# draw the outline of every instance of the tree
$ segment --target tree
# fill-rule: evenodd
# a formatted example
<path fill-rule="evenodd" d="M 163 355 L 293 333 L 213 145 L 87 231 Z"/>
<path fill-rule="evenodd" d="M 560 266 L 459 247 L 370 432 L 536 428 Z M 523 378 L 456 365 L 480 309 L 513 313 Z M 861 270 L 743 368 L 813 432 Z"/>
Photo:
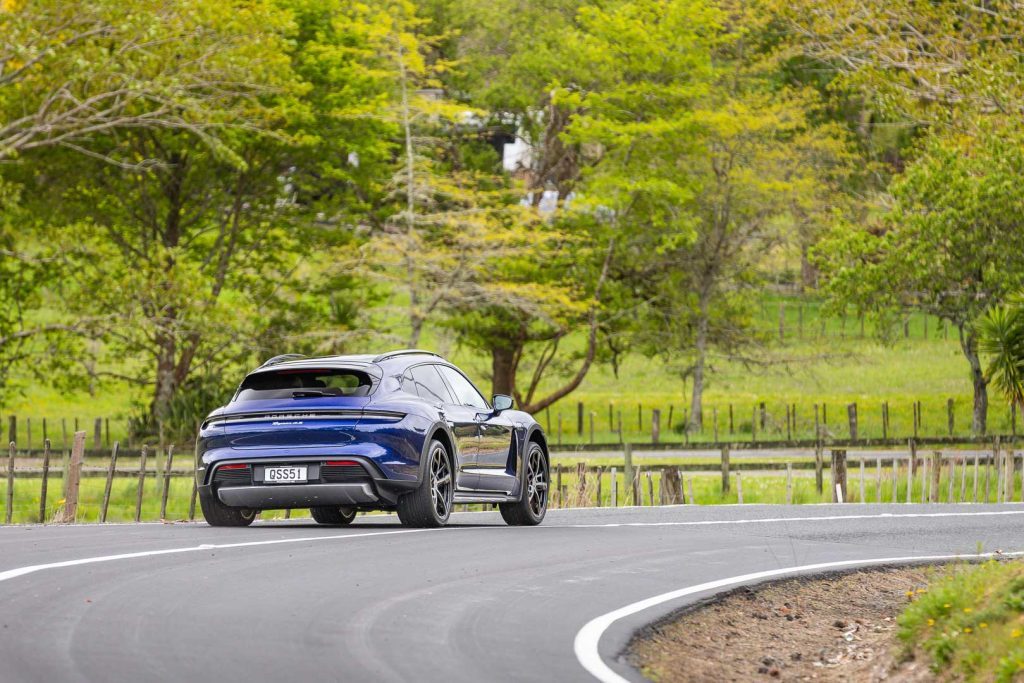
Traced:
<path fill-rule="evenodd" d="M 989 363 L 984 376 L 1005 396 L 1012 409 L 1020 411 L 1024 418 L 1024 305 L 1019 297 L 1009 304 L 994 307 L 988 310 L 978 323 L 979 344 L 980 351 L 989 357 Z"/>
<path fill-rule="evenodd" d="M 259 26 L 277 26 L 288 19 L 269 2 L 259 1 L 242 9 L 200 0 L 188 0 L 170 5 L 152 0 L 95 0 L 85 4 L 46 0 L 40 2 L 14 3 L 0 7 L 0 160 L 9 160 L 37 148 L 62 147 L 94 155 L 87 142 L 92 136 L 124 129 L 185 130 L 217 146 L 241 99 L 254 103 L 269 90 L 282 84 L 266 79 L 281 57 L 275 37 Z M 131 165 L 144 164 L 147 160 L 111 158 L 111 162 Z"/>
<path fill-rule="evenodd" d="M 1024 170 L 1020 133 L 1011 128 L 993 127 L 978 139 L 958 137 L 936 137 L 924 143 L 918 157 L 892 186 L 891 208 L 881 219 L 864 226 L 841 224 L 818 251 L 817 258 L 827 276 L 827 293 L 841 304 L 849 303 L 889 323 L 908 309 L 922 310 L 950 322 L 957 330 L 961 348 L 969 367 L 974 397 L 972 428 L 978 435 L 986 432 L 988 381 L 981 364 L 976 323 L 987 308 L 998 305 L 1024 284 L 1024 254 L 1011 246 L 1020 242 L 1020 219 L 1024 205 L 1017 189 Z"/>
<path fill-rule="evenodd" d="M 903 119 L 930 125 L 974 126 L 975 114 L 1000 114 L 1018 120 L 1024 108 L 1024 85 L 1021 80 L 1020 37 L 1024 24 L 1019 3 L 1009 0 L 980 3 L 970 1 L 929 3 L 912 0 L 836 0 L 829 2 L 767 0 L 766 4 L 795 38 L 789 45 L 840 74 L 840 85 L 866 94 L 876 108 L 899 114 Z"/>
<path fill-rule="evenodd" d="M 55 149 L 24 167 L 36 212 L 49 218 L 41 237 L 73 236 L 73 247 L 62 250 L 66 274 L 75 286 L 61 300 L 72 320 L 90 319 L 92 332 L 104 341 L 103 355 L 122 360 L 117 370 L 101 362 L 101 372 L 152 389 L 152 398 L 143 418 L 147 429 L 172 417 L 175 398 L 194 376 L 218 377 L 267 347 L 338 348 L 322 334 L 352 324 L 351 307 L 340 305 L 353 281 L 325 273 L 339 250 L 349 251 L 354 236 L 340 221 L 345 198 L 360 191 L 360 175 L 372 159 L 374 146 L 345 143 L 365 126 L 336 114 L 348 98 L 363 100 L 374 94 L 372 81 L 355 86 L 347 80 L 349 25 L 342 20 L 341 5 L 295 3 L 292 11 L 227 11 L 211 30 L 219 45 L 245 45 L 239 53 L 223 56 L 226 81 L 245 81 L 263 93 L 257 102 L 244 97 L 219 102 L 216 116 L 226 128 L 217 146 L 191 130 L 132 129 L 88 138 L 95 155 L 70 155 Z M 110 159 L 151 159 L 143 166 L 108 163 Z M 367 152 L 359 170 L 349 159 L 354 150 Z M 59 177 L 49 175 L 50 168 L 62 168 Z"/>

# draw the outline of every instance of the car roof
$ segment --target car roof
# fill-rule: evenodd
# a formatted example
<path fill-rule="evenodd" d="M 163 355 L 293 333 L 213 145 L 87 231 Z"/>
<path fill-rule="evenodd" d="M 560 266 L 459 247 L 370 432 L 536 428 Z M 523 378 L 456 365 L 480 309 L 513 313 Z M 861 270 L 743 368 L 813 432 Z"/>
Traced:
<path fill-rule="evenodd" d="M 316 357 L 307 357 L 296 354 L 289 354 L 272 358 L 252 372 L 259 372 L 289 368 L 328 367 L 361 367 L 366 368 L 395 359 L 408 359 L 408 365 L 428 358 L 447 363 L 440 355 L 429 351 L 414 349 L 402 349 L 375 355 L 371 354 L 361 354 L 339 355 Z"/>

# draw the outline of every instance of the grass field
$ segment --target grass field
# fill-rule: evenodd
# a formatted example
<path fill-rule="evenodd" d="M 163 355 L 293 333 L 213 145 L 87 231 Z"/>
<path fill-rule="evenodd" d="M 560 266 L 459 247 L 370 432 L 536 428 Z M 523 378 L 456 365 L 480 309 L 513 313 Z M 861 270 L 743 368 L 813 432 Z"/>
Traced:
<path fill-rule="evenodd" d="M 913 432 L 912 405 L 920 400 L 922 408 L 921 436 L 947 434 L 947 399 L 954 400 L 956 434 L 970 433 L 971 390 L 966 366 L 954 334 L 945 339 L 939 321 L 918 316 L 910 318 L 910 339 L 899 338 L 890 346 L 874 340 L 869 323 L 862 339 L 857 319 L 822 318 L 815 301 L 766 297 L 760 324 L 763 332 L 774 339 L 762 365 L 754 368 L 729 359 L 712 358 L 712 372 L 705 395 L 705 417 L 703 431 L 687 435 L 672 430 L 684 422 L 691 395 L 672 366 L 660 357 L 648 358 L 634 353 L 625 357 L 616 376 L 608 364 L 594 367 L 575 393 L 536 416 L 555 443 L 578 444 L 593 440 L 598 443 L 619 441 L 619 420 L 624 441 L 650 442 L 653 408 L 661 411 L 661 441 L 712 441 L 716 415 L 720 439 L 749 440 L 758 405 L 764 401 L 767 415 L 764 431 L 756 418 L 759 440 L 781 439 L 787 436 L 786 405 L 795 406 L 795 418 L 789 435 L 795 438 L 813 438 L 815 405 L 829 435 L 847 437 L 847 404 L 858 404 L 859 437 L 882 437 L 881 403 L 889 402 L 890 436 L 905 437 Z M 19 443 L 26 442 L 26 418 L 31 418 L 32 440 L 38 446 L 42 438 L 42 418 L 48 418 L 47 433 L 56 445 L 63 438 L 61 426 L 72 432 L 75 420 L 91 434 L 94 417 L 109 418 L 111 439 L 125 439 L 127 418 L 147 397 L 137 389 L 120 382 L 105 383 L 93 391 L 70 391 L 26 381 L 23 393 L 4 396 L 4 414 L 19 416 Z M 440 351 L 463 368 L 484 388 L 488 387 L 489 359 L 432 331 L 421 345 Z M 1010 412 L 999 396 L 991 395 L 989 432 L 1010 432 Z M 785 305 L 785 341 L 778 341 L 779 305 Z M 578 403 L 584 404 L 583 432 L 577 425 Z M 582 338 L 573 338 L 565 346 L 582 348 Z M 801 336 L 797 319 L 802 305 L 804 322 Z M 554 377 L 541 388 L 550 391 L 558 381 Z M 733 429 L 728 429 L 731 404 Z"/>

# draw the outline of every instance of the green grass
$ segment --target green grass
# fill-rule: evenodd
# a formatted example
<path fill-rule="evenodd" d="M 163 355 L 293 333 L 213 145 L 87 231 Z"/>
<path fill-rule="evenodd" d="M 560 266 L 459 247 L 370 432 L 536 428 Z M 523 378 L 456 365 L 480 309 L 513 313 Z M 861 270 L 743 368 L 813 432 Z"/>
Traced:
<path fill-rule="evenodd" d="M 961 567 L 934 581 L 928 587 L 907 595 L 912 602 L 898 619 L 899 634 L 908 655 L 924 651 L 929 657 L 933 671 L 950 673 L 957 679 L 1007 682 L 1019 679 L 1024 672 L 1024 563 L 991 561 L 981 565 Z"/>
<path fill-rule="evenodd" d="M 844 329 L 839 318 L 824 318 L 824 335 L 818 302 L 766 296 L 759 325 L 773 340 L 764 366 L 752 367 L 724 358 L 711 358 L 712 372 L 706 387 L 703 430 L 686 436 L 673 430 L 684 421 L 690 398 L 689 386 L 683 384 L 675 367 L 661 358 L 630 354 L 623 359 L 617 376 L 608 364 L 594 366 L 576 392 L 535 416 L 548 431 L 551 443 L 588 444 L 593 420 L 593 440 L 598 443 L 618 442 L 620 414 L 624 441 L 650 442 L 652 409 L 660 409 L 662 441 L 713 441 L 716 410 L 719 439 L 750 440 L 756 407 L 764 401 L 767 414 L 765 430 L 757 424 L 758 440 L 786 439 L 786 405 L 795 405 L 796 419 L 787 436 L 794 438 L 814 438 L 815 404 L 828 435 L 847 438 L 847 404 L 857 403 L 860 438 L 882 437 L 881 406 L 888 401 L 890 413 L 890 437 L 907 437 L 913 433 L 912 406 L 916 400 L 922 402 L 921 436 L 947 435 L 947 398 L 954 401 L 956 434 L 969 434 L 972 394 L 966 365 L 953 332 L 946 340 L 936 319 L 928 319 L 928 337 L 924 337 L 925 317 L 912 316 L 910 339 L 899 337 L 891 347 L 873 339 L 869 323 L 863 339 L 856 318 L 848 318 Z M 47 432 L 55 445 L 62 440 L 61 419 L 71 433 L 75 418 L 91 437 L 94 417 L 110 418 L 110 438 L 125 440 L 128 417 L 149 395 L 124 383 L 110 382 L 76 392 L 25 380 L 24 393 L 1 396 L 4 414 L 19 416 L 19 442 L 25 444 L 26 428 L 24 418 L 31 418 L 33 443 L 38 447 L 42 438 L 42 418 L 48 418 Z M 429 329 L 420 345 L 438 350 L 463 367 L 485 391 L 489 386 L 489 357 L 454 343 L 441 332 Z M 1009 433 L 1011 413 L 997 395 L 990 396 L 989 432 Z M 785 301 L 787 338 L 778 342 L 778 305 Z M 581 351 L 585 340 L 577 334 L 563 342 L 563 349 Z M 800 305 L 804 307 L 804 334 L 798 339 L 797 316 Z M 539 394 L 550 391 L 560 383 L 559 377 L 546 379 Z M 577 425 L 577 403 L 583 403 L 584 417 L 582 432 Z M 729 406 L 733 412 L 732 429 L 729 424 Z"/>

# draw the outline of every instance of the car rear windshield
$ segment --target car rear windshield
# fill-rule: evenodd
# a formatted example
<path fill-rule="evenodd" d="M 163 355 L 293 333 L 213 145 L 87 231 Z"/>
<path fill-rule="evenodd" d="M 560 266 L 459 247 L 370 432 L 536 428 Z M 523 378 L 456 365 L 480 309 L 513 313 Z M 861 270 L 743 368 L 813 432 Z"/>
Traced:
<path fill-rule="evenodd" d="M 285 369 L 269 372 L 261 372 L 250 375 L 243 381 L 235 400 L 242 401 L 287 398 L 313 398 L 327 396 L 367 396 L 372 384 L 369 375 L 358 370 L 342 369 L 304 369 Z"/>

